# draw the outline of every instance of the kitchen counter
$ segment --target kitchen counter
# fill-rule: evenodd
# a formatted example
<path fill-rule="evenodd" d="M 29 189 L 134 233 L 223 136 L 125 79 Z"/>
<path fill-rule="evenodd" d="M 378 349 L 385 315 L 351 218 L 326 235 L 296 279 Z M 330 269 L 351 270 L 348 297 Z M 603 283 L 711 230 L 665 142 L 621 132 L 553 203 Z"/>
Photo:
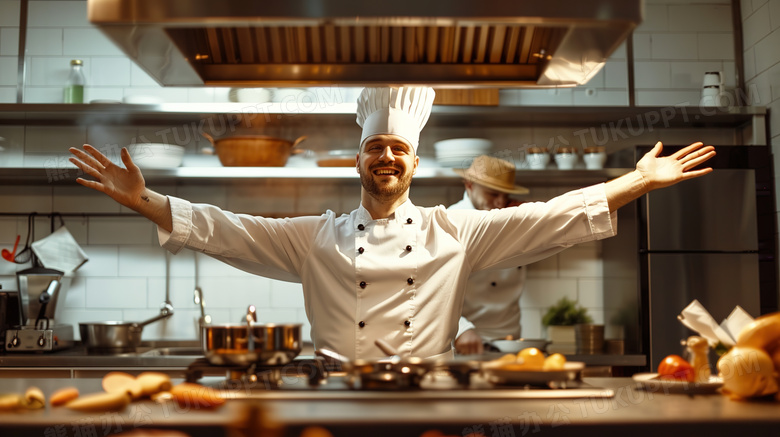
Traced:
<path fill-rule="evenodd" d="M 629 435 L 633 437 L 652 436 L 692 436 L 775 435 L 780 426 L 779 404 L 774 402 L 735 402 L 720 394 L 692 395 L 668 393 L 660 386 L 648 390 L 638 389 L 630 378 L 586 378 L 585 383 L 614 390 L 614 397 L 584 397 L 564 399 L 533 399 L 489 398 L 453 400 L 416 398 L 413 391 L 399 400 L 392 396 L 378 397 L 371 401 L 347 398 L 338 400 L 233 400 L 216 410 L 178 407 L 146 401 L 134 403 L 121 412 L 84 414 L 61 408 L 52 408 L 16 413 L 0 412 L 0 434 L 34 436 L 107 435 L 141 426 L 182 430 L 191 435 L 231 435 L 235 431 L 249 430 L 246 435 L 278 435 L 267 431 L 260 432 L 261 425 L 270 426 L 267 416 L 284 425 L 284 435 L 297 436 L 303 428 L 314 425 L 323 426 L 336 435 L 365 435 L 366 429 L 376 436 L 417 436 L 426 430 L 435 429 L 459 436 L 474 432 L 489 436 L 520 436 L 530 434 L 548 436 L 581 436 Z M 73 380 L 0 378 L 0 392 L 21 391 L 31 385 L 39 386 L 47 396 L 57 388 L 76 385 L 84 394 L 100 390 L 100 380 L 95 378 Z"/>

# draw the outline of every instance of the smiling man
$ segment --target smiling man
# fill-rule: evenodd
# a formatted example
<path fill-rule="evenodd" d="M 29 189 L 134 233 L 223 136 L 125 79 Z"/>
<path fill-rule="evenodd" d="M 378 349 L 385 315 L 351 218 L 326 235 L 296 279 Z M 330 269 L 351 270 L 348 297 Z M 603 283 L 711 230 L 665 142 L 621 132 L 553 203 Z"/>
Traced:
<path fill-rule="evenodd" d="M 245 271 L 271 278 L 302 283 L 305 307 L 315 347 L 329 349 L 351 358 L 377 358 L 386 356 L 375 343 L 380 338 L 404 355 L 424 357 L 452 357 L 452 342 L 457 331 L 467 279 L 473 271 L 528 264 L 558 252 L 574 244 L 612 236 L 617 231 L 615 210 L 648 191 L 708 173 L 711 169 L 694 169 L 714 155 L 713 147 L 696 143 L 668 157 L 659 157 L 662 147 L 660 143 L 638 163 L 636 170 L 610 182 L 567 193 L 545 203 L 532 203 L 490 211 L 448 211 L 442 206 L 430 208 L 416 207 L 409 198 L 409 186 L 419 164 L 417 153 L 419 135 L 430 114 L 435 92 L 428 87 L 366 88 L 358 99 L 357 123 L 363 128 L 355 165 L 362 183 L 361 204 L 349 214 L 337 215 L 330 210 L 321 215 L 276 219 L 229 212 L 212 205 L 196 204 L 150 190 L 126 149 L 121 150 L 122 168 L 93 147 L 71 148 L 71 161 L 94 180 L 78 179 L 78 183 L 102 192 L 157 223 L 159 243 L 174 254 L 185 248 L 197 250 Z"/>

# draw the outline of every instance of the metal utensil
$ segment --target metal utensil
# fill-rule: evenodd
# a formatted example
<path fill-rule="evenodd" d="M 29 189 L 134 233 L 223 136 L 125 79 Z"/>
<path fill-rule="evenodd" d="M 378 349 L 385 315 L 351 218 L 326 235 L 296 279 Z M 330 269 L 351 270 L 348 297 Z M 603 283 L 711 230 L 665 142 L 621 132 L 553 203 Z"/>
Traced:
<path fill-rule="evenodd" d="M 169 304 L 163 304 L 159 314 L 149 319 L 138 323 L 134 322 L 112 321 L 88 323 L 79 323 L 79 330 L 82 342 L 90 352 L 113 354 L 122 353 L 130 353 L 135 352 L 141 341 L 143 327 L 149 324 L 173 316 L 173 307 Z"/>

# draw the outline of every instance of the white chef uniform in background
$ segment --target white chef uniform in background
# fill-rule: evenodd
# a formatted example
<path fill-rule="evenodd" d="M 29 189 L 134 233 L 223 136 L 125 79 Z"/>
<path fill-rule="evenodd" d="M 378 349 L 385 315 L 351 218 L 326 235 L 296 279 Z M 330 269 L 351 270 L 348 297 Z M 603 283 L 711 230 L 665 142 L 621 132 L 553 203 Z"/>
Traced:
<path fill-rule="evenodd" d="M 211 205 L 195 204 L 169 196 L 173 222 L 172 233 L 157 229 L 161 245 L 175 254 L 185 247 L 201 251 L 245 271 L 272 278 L 303 283 L 306 313 L 312 327 L 311 335 L 316 347 L 331 349 L 350 358 L 376 358 L 385 356 L 373 342 L 378 338 L 384 339 L 402 354 L 424 357 L 451 355 L 451 342 L 457 331 L 467 279 L 474 271 L 527 264 L 549 256 L 577 243 L 613 236 L 616 231 L 616 214 L 610 214 L 604 188 L 601 184 L 563 195 L 546 203 L 525 204 L 520 207 L 491 211 L 447 211 L 444 207 L 422 208 L 407 200 L 388 218 L 374 220 L 362 205 L 351 213 L 339 216 L 330 210 L 320 216 L 274 219 L 227 212 Z M 358 123 L 362 128 L 361 144 L 374 134 L 398 134 L 416 149 L 420 131 L 429 117 L 434 94 L 430 88 L 420 87 L 366 88 L 358 100 Z"/>

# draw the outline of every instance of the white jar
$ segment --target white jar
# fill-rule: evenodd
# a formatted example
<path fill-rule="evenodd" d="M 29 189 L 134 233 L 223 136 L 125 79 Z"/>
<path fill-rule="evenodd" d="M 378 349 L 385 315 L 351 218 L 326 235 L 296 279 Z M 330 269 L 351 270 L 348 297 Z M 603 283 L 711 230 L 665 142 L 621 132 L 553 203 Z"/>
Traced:
<path fill-rule="evenodd" d="M 555 160 L 556 164 L 560 170 L 569 170 L 573 169 L 578 160 L 578 156 L 574 148 L 568 147 L 562 147 L 557 150 L 555 156 Z"/>
<path fill-rule="evenodd" d="M 602 169 L 606 162 L 606 153 L 604 147 L 589 147 L 584 149 L 583 159 L 588 170 L 595 170 Z"/>
<path fill-rule="evenodd" d="M 546 149 L 537 147 L 532 147 L 527 150 L 525 160 L 526 164 L 530 169 L 537 170 L 542 170 L 546 168 L 549 162 L 550 158 L 549 154 L 547 153 Z"/>

